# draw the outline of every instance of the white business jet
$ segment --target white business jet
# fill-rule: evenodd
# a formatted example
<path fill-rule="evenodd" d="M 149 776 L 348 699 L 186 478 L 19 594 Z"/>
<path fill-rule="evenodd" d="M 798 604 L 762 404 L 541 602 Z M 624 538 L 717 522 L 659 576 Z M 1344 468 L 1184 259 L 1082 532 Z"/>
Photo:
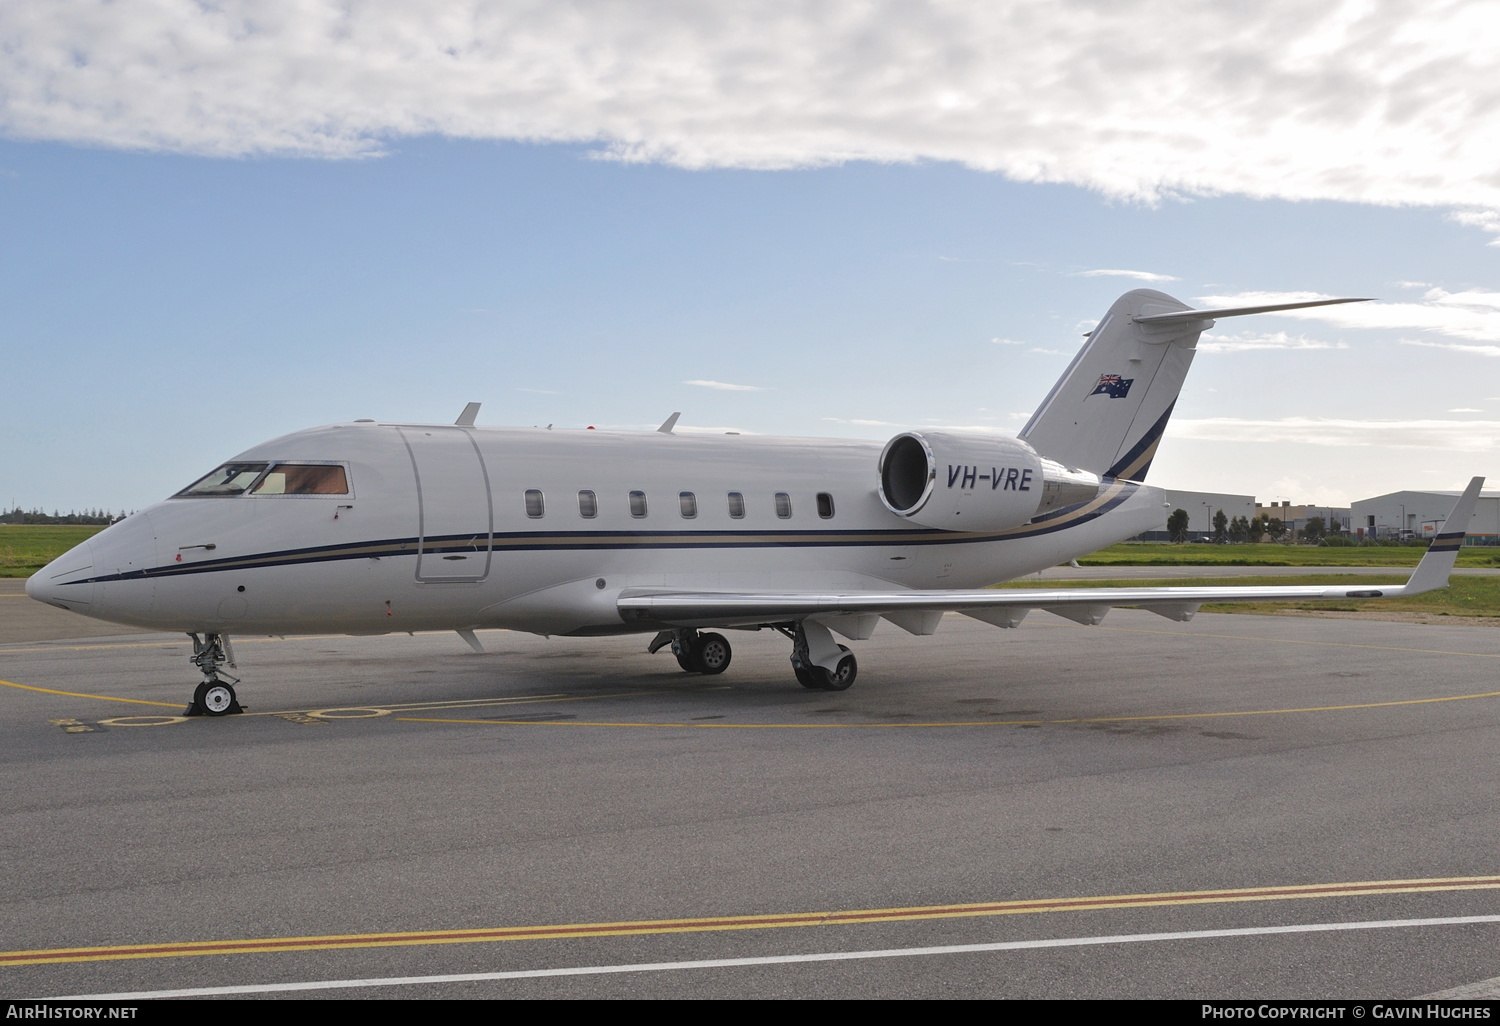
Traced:
<path fill-rule="evenodd" d="M 885 442 L 673 433 L 676 414 L 655 433 L 478 428 L 475 402 L 450 426 L 359 421 L 301 431 L 255 446 L 166 500 L 125 519 L 61 556 L 28 580 L 27 593 L 39 600 L 102 620 L 191 634 L 201 677 L 188 712 L 210 715 L 238 712 L 230 635 L 455 631 L 477 651 L 476 628 L 501 628 L 572 637 L 652 632 L 651 652 L 670 645 L 684 671 L 717 675 L 731 663 L 729 640 L 705 628 L 779 631 L 791 641 L 793 674 L 807 688 L 843 690 L 856 680 L 856 658 L 834 635 L 866 640 L 882 618 L 915 635 L 932 634 L 948 610 L 1010 628 L 1036 608 L 1085 624 L 1098 624 L 1112 605 L 1133 605 L 1184 622 L 1206 601 L 1394 597 L 1445 586 L 1483 479 L 1473 479 L 1407 584 L 1396 587 L 1214 587 L 995 589 L 987 586 L 1056 565 L 1162 524 L 1165 495 L 1144 481 L 1202 333 L 1218 318 L 1358 300 L 1335 300 L 1199 311 L 1155 290 L 1135 290 L 1117 300 L 1017 438 L 909 430 Z"/>

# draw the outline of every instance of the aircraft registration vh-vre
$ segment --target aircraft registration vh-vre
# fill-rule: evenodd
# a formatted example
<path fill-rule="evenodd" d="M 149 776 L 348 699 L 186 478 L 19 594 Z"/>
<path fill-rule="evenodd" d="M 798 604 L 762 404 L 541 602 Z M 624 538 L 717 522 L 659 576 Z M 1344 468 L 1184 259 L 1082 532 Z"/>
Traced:
<path fill-rule="evenodd" d="M 915 635 L 933 634 L 945 612 L 956 611 L 1000 627 L 1017 627 L 1033 608 L 1096 625 L 1113 605 L 1133 605 L 1184 622 L 1205 602 L 1297 598 L 1365 599 L 1412 594 L 1445 586 L 1483 480 L 1473 479 L 1406 585 L 1393 587 L 1185 587 L 1005 590 L 992 587 L 1157 527 L 1164 520 L 1164 493 L 1143 483 L 1203 331 L 1217 318 L 1355 301 L 1346 299 L 1198 311 L 1160 292 L 1141 289 L 1118 298 L 1017 438 L 907 430 L 886 442 L 673 433 L 676 414 L 655 433 L 500 429 L 475 426 L 478 404 L 470 403 L 453 426 L 358 422 L 304 430 L 252 447 L 170 498 L 119 522 L 53 561 L 26 582 L 31 597 L 101 620 L 190 634 L 201 677 L 188 712 L 215 716 L 238 711 L 230 636 L 454 630 L 478 651 L 477 628 L 499 628 L 577 637 L 647 632 L 652 653 L 669 645 L 683 670 L 717 675 L 731 663 L 731 643 L 713 629 L 777 629 L 789 639 L 794 677 L 807 688 L 843 690 L 856 680 L 856 657 L 833 636 L 865 640 L 883 618 Z"/>

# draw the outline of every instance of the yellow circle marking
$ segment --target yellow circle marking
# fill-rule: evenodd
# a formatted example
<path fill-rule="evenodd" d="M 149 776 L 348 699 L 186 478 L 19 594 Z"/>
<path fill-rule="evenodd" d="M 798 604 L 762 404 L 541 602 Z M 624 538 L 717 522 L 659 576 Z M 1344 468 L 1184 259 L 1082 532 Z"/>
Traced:
<path fill-rule="evenodd" d="M 120 717 L 96 721 L 101 725 L 123 727 L 152 727 L 187 722 L 188 717 L 182 716 L 156 716 L 144 715 Z"/>
<path fill-rule="evenodd" d="M 622 727 L 629 728 L 782 729 L 940 728 L 1092 724 L 1275 715 L 1345 711 L 1431 704 L 1500 697 L 1500 691 L 1465 695 L 1330 706 L 1190 713 L 1047 719 L 915 722 L 811 723 L 712 723 L 545 720 L 459 719 L 399 717 L 397 721 L 485 725 Z"/>
<path fill-rule="evenodd" d="M 376 718 L 390 715 L 393 710 L 373 707 L 347 707 L 306 711 L 307 715 L 322 719 L 334 720 Z"/>
<path fill-rule="evenodd" d="M 0 680 L 0 685 L 42 693 L 99 700 L 177 708 L 181 706 L 181 702 L 172 703 L 132 699 L 71 692 L 26 685 Z"/>

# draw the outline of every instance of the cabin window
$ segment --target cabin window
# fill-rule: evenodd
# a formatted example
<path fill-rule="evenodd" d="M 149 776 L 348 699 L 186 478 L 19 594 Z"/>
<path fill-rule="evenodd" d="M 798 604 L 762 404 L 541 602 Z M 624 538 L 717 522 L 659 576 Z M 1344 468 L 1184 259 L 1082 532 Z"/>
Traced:
<path fill-rule="evenodd" d="M 740 519 L 744 518 L 745 514 L 745 504 L 743 494 L 736 491 L 732 491 L 728 493 L 728 511 L 731 518 Z"/>
<path fill-rule="evenodd" d="M 251 488 L 251 494 L 262 495 L 348 495 L 348 488 L 344 467 L 335 465 L 304 465 L 277 463 Z"/>
<path fill-rule="evenodd" d="M 579 490 L 578 495 L 579 512 L 581 517 L 591 519 L 597 517 L 598 507 L 596 493 L 591 490 Z"/>
<path fill-rule="evenodd" d="M 232 496 L 241 494 L 264 472 L 268 465 L 265 461 L 257 463 L 228 463 L 214 470 L 178 493 L 179 496 Z"/>
<path fill-rule="evenodd" d="M 645 518 L 647 515 L 647 500 L 645 491 L 633 490 L 629 494 L 630 515 L 635 518 Z"/>
<path fill-rule="evenodd" d="M 781 519 L 789 519 L 792 515 L 791 499 L 788 493 L 780 492 L 775 493 L 775 506 L 776 516 Z"/>
<path fill-rule="evenodd" d="M 698 511 L 696 498 L 694 492 L 681 492 L 679 496 L 680 502 L 681 516 L 686 519 L 693 519 L 697 517 Z"/>
<path fill-rule="evenodd" d="M 543 493 L 537 489 L 527 489 L 525 493 L 525 505 L 526 515 L 530 518 L 536 519 L 544 516 L 545 509 Z"/>
<path fill-rule="evenodd" d="M 818 493 L 816 497 L 817 511 L 819 517 L 825 519 L 831 519 L 834 515 L 834 504 L 832 496 L 828 493 Z"/>

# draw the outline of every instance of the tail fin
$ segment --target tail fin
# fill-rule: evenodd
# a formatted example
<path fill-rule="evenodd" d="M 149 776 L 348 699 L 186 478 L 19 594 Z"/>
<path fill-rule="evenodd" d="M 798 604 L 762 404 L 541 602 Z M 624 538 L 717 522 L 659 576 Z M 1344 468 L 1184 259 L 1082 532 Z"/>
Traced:
<path fill-rule="evenodd" d="M 1194 356 L 1199 333 L 1214 326 L 1214 318 L 1361 301 L 1356 299 L 1329 299 L 1212 310 L 1194 310 L 1173 297 L 1147 288 L 1124 293 L 1114 304 L 1019 435 L 1040 454 L 1070 467 L 1132 481 L 1144 480 Z"/>
<path fill-rule="evenodd" d="M 1072 468 L 1143 482 L 1192 360 L 1203 321 L 1157 328 L 1136 323 L 1135 317 L 1190 310 L 1186 304 L 1155 290 L 1137 289 L 1119 297 L 1019 435 L 1039 453 Z"/>

